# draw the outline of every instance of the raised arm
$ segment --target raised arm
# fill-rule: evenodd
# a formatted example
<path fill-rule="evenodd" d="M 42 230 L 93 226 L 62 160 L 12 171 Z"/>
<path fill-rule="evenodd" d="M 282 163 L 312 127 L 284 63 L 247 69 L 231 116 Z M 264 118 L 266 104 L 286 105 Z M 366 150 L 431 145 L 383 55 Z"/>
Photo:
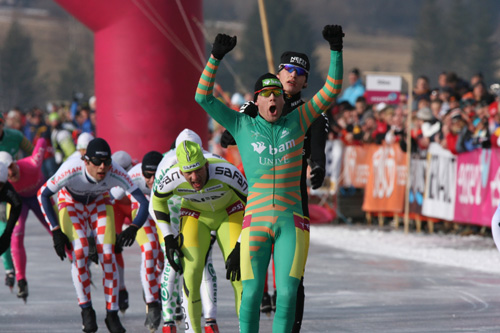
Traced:
<path fill-rule="evenodd" d="M 215 82 L 215 78 L 220 62 L 224 56 L 234 48 L 237 41 L 236 36 L 232 37 L 224 34 L 218 34 L 215 39 L 212 50 L 212 53 L 200 78 L 196 92 L 195 99 L 209 115 L 224 127 L 231 131 L 234 125 L 236 117 L 242 115 L 228 107 L 223 103 L 213 96 L 213 91 Z"/>
<path fill-rule="evenodd" d="M 311 126 L 312 122 L 324 112 L 327 111 L 341 91 L 343 76 L 343 60 L 342 56 L 343 40 L 344 34 L 340 25 L 328 25 L 324 27 L 322 34 L 325 40 L 329 41 L 330 47 L 330 64 L 328 74 L 324 85 L 315 95 L 311 100 L 298 108 L 301 115 L 301 125 L 306 129 Z"/>

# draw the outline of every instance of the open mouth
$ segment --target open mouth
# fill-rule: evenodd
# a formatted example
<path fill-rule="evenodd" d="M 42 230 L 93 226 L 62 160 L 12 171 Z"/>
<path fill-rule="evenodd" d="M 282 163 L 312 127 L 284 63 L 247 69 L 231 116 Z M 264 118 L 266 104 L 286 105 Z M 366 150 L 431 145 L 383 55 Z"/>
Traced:
<path fill-rule="evenodd" d="M 277 111 L 277 110 L 275 105 L 271 106 L 270 105 L 269 111 L 272 115 L 276 115 Z"/>

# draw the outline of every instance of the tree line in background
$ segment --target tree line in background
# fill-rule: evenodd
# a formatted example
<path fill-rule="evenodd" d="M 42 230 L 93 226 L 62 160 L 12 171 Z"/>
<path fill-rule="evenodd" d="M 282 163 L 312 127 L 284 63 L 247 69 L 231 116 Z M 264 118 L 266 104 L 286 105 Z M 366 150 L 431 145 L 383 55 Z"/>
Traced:
<path fill-rule="evenodd" d="M 494 35 L 498 27 L 498 11 L 500 2 L 493 0 L 472 1 L 468 0 L 424 0 L 417 3 L 408 0 L 409 8 L 419 8 L 420 13 L 415 12 L 416 20 L 411 68 L 414 77 L 425 75 L 432 79 L 443 71 L 454 72 L 466 80 L 479 71 L 484 75 L 485 81 L 490 83 L 500 79 L 495 74 L 499 67 L 498 58 L 500 45 Z M 322 39 L 319 31 L 312 31 L 308 17 L 295 9 L 291 0 L 265 1 L 270 37 L 273 47 L 275 68 L 279 63 L 279 57 L 283 51 L 292 50 L 308 54 L 313 65 L 309 81 L 308 92 L 315 92 L 322 86 L 325 74 L 315 71 L 317 60 L 312 51 Z M 242 82 L 251 83 L 267 69 L 266 58 L 258 7 L 256 3 L 245 24 L 245 28 L 240 45 L 242 56 L 238 61 L 233 59 L 232 67 L 237 67 Z M 392 8 L 405 6 L 407 2 L 396 4 L 397 2 L 385 0 L 371 5 L 378 8 L 377 21 L 389 20 L 398 25 L 401 20 Z M 241 90 L 239 86 L 234 83 L 233 78 L 228 75 L 220 80 L 223 86 Z M 341 13 L 335 13 L 335 23 L 350 26 L 352 22 Z M 382 3 L 392 3 L 393 7 L 381 8 Z M 360 31 L 370 29 L 366 23 Z M 247 91 L 251 91 L 252 87 L 246 86 Z M 380 12 L 385 9 L 386 13 Z"/>
<path fill-rule="evenodd" d="M 36 56 L 33 51 L 33 40 L 29 33 L 25 31 L 19 21 L 14 20 L 8 30 L 7 35 L 0 48 L 0 111 L 7 111 L 14 107 L 18 107 L 25 111 L 37 105 L 43 107 L 47 101 L 67 101 L 73 98 L 93 95 L 94 87 L 92 58 L 84 58 L 80 52 L 74 48 L 69 50 L 66 64 L 58 74 L 57 82 L 50 82 L 48 78 L 40 75 Z M 55 89 L 50 89 L 49 84 L 56 84 Z M 57 91 L 55 95 L 50 91 Z"/>
<path fill-rule="evenodd" d="M 498 17 L 497 4 L 494 0 L 472 1 L 457 0 L 445 7 L 438 0 L 425 0 L 421 9 L 420 17 L 414 42 L 411 70 L 414 75 L 425 75 L 431 78 L 437 77 L 437 74 L 444 71 L 456 73 L 467 81 L 471 76 L 479 72 L 483 74 L 487 84 L 500 79 L 494 75 L 498 69 L 499 42 L 494 40 L 495 31 L 498 27 Z"/>
<path fill-rule="evenodd" d="M 487 83 L 499 80 L 495 75 L 498 68 L 499 43 L 493 35 L 498 28 L 498 16 L 499 2 L 495 0 L 474 1 L 470 0 L 426 0 L 422 1 L 408 0 L 408 8 L 420 8 L 420 13 L 415 14 L 416 18 L 411 70 L 415 76 L 424 75 L 433 78 L 443 71 L 453 71 L 467 80 L 473 73 L 482 72 Z M 18 21 L 14 20 L 0 48 L 0 110 L 5 111 L 15 106 L 25 109 L 53 100 L 69 100 L 77 91 L 88 97 L 93 94 L 93 57 L 83 56 L 76 47 L 70 48 L 64 68 L 58 74 L 58 79 L 50 81 L 39 73 L 37 58 L 33 51 L 33 39 Z M 281 52 L 290 50 L 307 53 L 313 66 L 307 91 L 313 93 L 322 86 L 324 73 L 317 72 L 315 64 L 319 61 L 312 51 L 322 40 L 320 31 L 313 29 L 317 22 L 311 22 L 310 17 L 303 12 L 304 5 L 291 0 L 265 1 L 271 42 L 273 46 L 273 59 L 275 69 L 279 64 Z M 221 71 L 220 83 L 227 89 L 234 91 L 252 91 L 253 87 L 244 85 L 253 83 L 257 77 L 267 71 L 267 66 L 258 7 L 256 0 L 251 12 L 246 15 L 245 28 L 239 42 L 240 56 L 235 58 L 232 53 L 225 62 L 234 69 L 238 76 L 232 76 L 231 71 Z M 369 2 L 372 9 L 376 10 L 378 21 L 389 20 L 394 24 L 401 24 L 401 18 L 408 14 L 404 4 L 394 0 Z M 350 27 L 364 15 L 361 7 L 358 12 L 349 9 L 350 2 L 332 4 L 339 11 L 332 13 L 332 21 Z M 51 1 L 47 8 L 54 17 L 68 15 Z M 47 5 L 47 1 L 23 0 L 17 6 Z M 370 26 L 365 19 L 363 27 L 358 31 L 368 31 Z M 323 1 L 326 7 L 329 2 L 325 0 L 318 0 L 310 4 Z M 401 15 L 397 15 L 398 5 Z M 208 45 L 207 54 L 211 51 Z M 385 17 L 382 10 L 387 12 Z"/>

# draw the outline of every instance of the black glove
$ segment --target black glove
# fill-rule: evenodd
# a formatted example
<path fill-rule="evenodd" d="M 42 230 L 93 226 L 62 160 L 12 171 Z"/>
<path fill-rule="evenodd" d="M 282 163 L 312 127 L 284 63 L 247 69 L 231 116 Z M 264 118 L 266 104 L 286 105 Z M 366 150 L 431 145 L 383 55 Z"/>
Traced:
<path fill-rule="evenodd" d="M 240 258 L 240 243 L 238 242 L 235 246 L 231 253 L 229 255 L 226 261 L 225 267 L 227 271 L 226 274 L 226 279 L 233 281 L 238 281 L 241 279 Z"/>
<path fill-rule="evenodd" d="M 115 254 L 119 254 L 123 252 L 123 248 L 117 241 L 115 244 Z M 117 233 L 116 235 L 116 239 L 118 239 L 119 235 Z"/>
<path fill-rule="evenodd" d="M 326 25 L 323 30 L 322 32 L 324 39 L 328 41 L 330 45 L 330 49 L 334 51 L 342 51 L 343 45 L 343 38 L 345 35 L 342 30 L 342 26 L 338 25 Z"/>
<path fill-rule="evenodd" d="M 216 59 L 220 60 L 236 46 L 237 40 L 236 36 L 232 37 L 228 35 L 219 33 L 216 37 L 212 48 L 212 54 Z"/>
<path fill-rule="evenodd" d="M 88 258 L 97 265 L 99 262 L 97 249 L 94 237 L 87 237 L 89 251 L 88 249 Z"/>
<path fill-rule="evenodd" d="M 244 113 L 254 118 L 259 114 L 258 108 L 253 101 L 247 101 L 247 102 L 243 104 L 240 108 L 239 112 L 242 113 Z"/>
<path fill-rule="evenodd" d="M 325 176 L 325 169 L 319 165 L 315 164 L 311 169 L 310 174 L 311 187 L 312 189 L 316 189 L 322 186 Z"/>
<path fill-rule="evenodd" d="M 225 130 L 221 136 L 220 141 L 221 147 L 226 148 L 231 145 L 236 145 L 235 139 L 233 137 L 229 132 L 230 131 Z"/>
<path fill-rule="evenodd" d="M 175 271 L 181 274 L 182 274 L 183 271 L 181 263 L 177 264 L 175 260 L 175 253 L 179 259 L 184 256 L 180 248 L 178 241 L 178 237 L 174 237 L 173 235 L 168 235 L 164 238 L 165 244 L 166 254 L 165 254 L 170 265 Z"/>
<path fill-rule="evenodd" d="M 72 248 L 71 242 L 70 242 L 68 237 L 63 233 L 61 229 L 56 229 L 52 231 L 52 234 L 55 251 L 62 261 L 65 257 L 66 258 L 65 248 L 67 247 L 68 250 L 71 250 Z"/>
<path fill-rule="evenodd" d="M 124 246 L 130 246 L 133 244 L 136 237 L 137 232 L 139 228 L 133 224 L 131 224 L 128 228 L 121 232 L 118 236 L 116 243 L 123 247 Z"/>

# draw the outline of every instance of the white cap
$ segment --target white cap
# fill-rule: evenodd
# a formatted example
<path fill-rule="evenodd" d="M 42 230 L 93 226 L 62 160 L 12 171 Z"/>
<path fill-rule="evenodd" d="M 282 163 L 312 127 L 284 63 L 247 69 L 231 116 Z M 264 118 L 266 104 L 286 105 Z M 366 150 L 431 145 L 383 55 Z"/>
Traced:
<path fill-rule="evenodd" d="M 18 116 L 18 112 L 14 110 L 10 110 L 7 115 L 7 118 L 13 118 Z"/>
<path fill-rule="evenodd" d="M 375 110 L 378 112 L 380 112 L 386 109 L 388 105 L 386 103 L 382 102 L 380 104 L 379 102 L 376 106 Z"/>
<path fill-rule="evenodd" d="M 87 147 L 90 141 L 94 139 L 94 136 L 91 134 L 86 132 L 82 132 L 78 137 L 77 142 L 76 149 L 80 150 L 81 149 L 87 149 Z"/>
<path fill-rule="evenodd" d="M 90 107 L 92 108 L 90 109 L 94 109 L 95 108 L 96 98 L 95 96 L 92 96 L 90 97 L 88 102 Z"/>
<path fill-rule="evenodd" d="M 240 93 L 237 92 L 233 94 L 231 100 L 231 104 L 239 106 L 243 105 L 245 103 L 245 99 L 244 98 Z"/>
<path fill-rule="evenodd" d="M 11 155 L 7 152 L 3 151 L 0 151 L 0 162 L 4 164 L 5 166 L 9 167 L 13 161 L 13 159 Z"/>
<path fill-rule="evenodd" d="M 132 167 L 132 159 L 130 155 L 125 151 L 121 150 L 116 152 L 112 154 L 112 160 L 119 164 L 122 167 L 127 171 L 129 171 Z"/>
<path fill-rule="evenodd" d="M 176 148 L 181 142 L 186 141 L 191 141 L 196 143 L 201 147 L 203 147 L 201 139 L 198 134 L 193 131 L 189 129 L 184 129 L 178 136 L 176 139 Z"/>
<path fill-rule="evenodd" d="M 0 181 L 1 183 L 5 183 L 7 181 L 8 175 L 8 170 L 7 166 L 4 163 L 0 163 Z"/>

